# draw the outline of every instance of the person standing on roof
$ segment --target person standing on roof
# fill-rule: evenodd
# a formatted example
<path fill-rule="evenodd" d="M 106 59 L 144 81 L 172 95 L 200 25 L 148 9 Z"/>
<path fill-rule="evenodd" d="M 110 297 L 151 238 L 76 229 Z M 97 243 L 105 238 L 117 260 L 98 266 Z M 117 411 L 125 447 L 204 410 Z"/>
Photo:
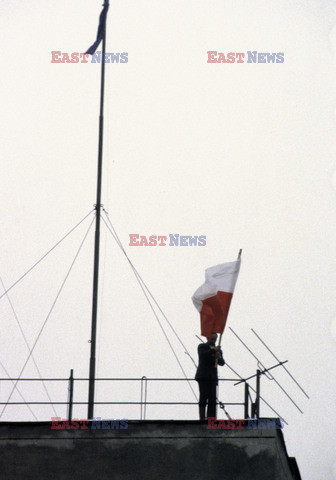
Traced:
<path fill-rule="evenodd" d="M 217 338 L 217 333 L 212 333 L 211 337 L 207 338 L 207 343 L 201 343 L 198 347 L 198 353 L 199 361 L 196 373 L 195 378 L 199 386 L 199 419 L 202 421 L 210 417 L 216 417 L 216 409 L 217 405 L 216 403 L 218 379 L 217 364 L 221 366 L 225 364 L 220 346 L 215 346 Z M 206 412 L 206 406 L 207 408 L 207 415 Z"/>

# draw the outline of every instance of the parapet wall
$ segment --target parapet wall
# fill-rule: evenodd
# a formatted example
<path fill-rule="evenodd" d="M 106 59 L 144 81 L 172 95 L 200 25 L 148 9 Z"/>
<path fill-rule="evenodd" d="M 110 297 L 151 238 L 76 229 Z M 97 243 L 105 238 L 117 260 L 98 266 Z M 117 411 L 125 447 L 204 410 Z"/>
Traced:
<path fill-rule="evenodd" d="M 223 480 L 291 480 L 301 478 L 291 470 L 281 430 L 277 429 L 208 429 L 208 424 L 194 421 L 128 421 L 128 428 L 118 429 L 91 429 L 89 424 L 87 429 L 51 429 L 51 422 L 0 423 L 0 478 L 6 480 L 53 480 L 102 480 L 106 479 L 125 480 L 205 480 L 217 478 Z"/>

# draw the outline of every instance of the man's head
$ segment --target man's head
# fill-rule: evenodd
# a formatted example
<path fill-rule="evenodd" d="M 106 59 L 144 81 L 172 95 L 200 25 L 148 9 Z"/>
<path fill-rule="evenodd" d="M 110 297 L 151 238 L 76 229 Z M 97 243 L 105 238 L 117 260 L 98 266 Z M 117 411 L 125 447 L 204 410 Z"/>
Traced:
<path fill-rule="evenodd" d="M 217 333 L 212 333 L 211 337 L 207 337 L 207 340 L 210 345 L 214 346 L 216 343 L 217 337 Z"/>

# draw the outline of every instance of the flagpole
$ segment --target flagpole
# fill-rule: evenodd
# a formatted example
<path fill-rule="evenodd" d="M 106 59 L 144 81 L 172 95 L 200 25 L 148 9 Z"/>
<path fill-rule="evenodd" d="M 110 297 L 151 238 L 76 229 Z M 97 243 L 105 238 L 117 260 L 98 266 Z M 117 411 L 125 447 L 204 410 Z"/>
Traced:
<path fill-rule="evenodd" d="M 222 338 L 223 333 L 224 332 L 220 333 L 218 344 L 218 350 L 220 349 Z M 237 257 L 237 260 L 240 260 L 242 252 L 242 249 L 240 249 Z M 218 358 L 216 358 L 215 365 L 216 368 L 218 364 Z"/>
<path fill-rule="evenodd" d="M 96 368 L 96 341 L 97 321 L 98 299 L 99 267 L 100 232 L 100 221 L 101 201 L 102 179 L 103 149 L 104 106 L 105 76 L 105 62 L 104 62 L 106 47 L 106 30 L 105 26 L 102 41 L 101 74 L 100 99 L 99 132 L 98 151 L 97 180 L 97 186 L 95 210 L 96 212 L 95 235 L 94 256 L 93 288 L 92 305 L 91 341 L 90 339 L 91 348 L 90 355 L 89 378 L 88 405 L 88 419 L 92 419 L 94 414 L 95 373 Z M 105 0 L 104 7 L 109 5 L 109 1 Z"/>

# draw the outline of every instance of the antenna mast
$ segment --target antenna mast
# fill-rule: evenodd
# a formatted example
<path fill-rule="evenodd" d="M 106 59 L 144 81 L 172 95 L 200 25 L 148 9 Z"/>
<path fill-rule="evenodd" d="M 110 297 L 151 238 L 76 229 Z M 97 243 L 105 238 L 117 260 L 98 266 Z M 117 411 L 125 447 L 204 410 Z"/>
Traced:
<path fill-rule="evenodd" d="M 100 100 L 99 131 L 98 154 L 97 181 L 97 189 L 95 209 L 96 213 L 95 234 L 94 257 L 93 287 L 92 306 L 91 340 L 90 339 L 91 349 L 90 356 L 89 379 L 88 406 L 88 419 L 92 419 L 94 412 L 95 373 L 96 359 L 96 342 L 97 320 L 98 298 L 99 268 L 100 229 L 101 194 L 102 184 L 103 141 L 104 111 L 105 69 L 106 32 L 106 18 L 109 5 L 109 0 L 104 0 L 104 8 L 100 16 L 100 23 L 98 28 L 97 39 L 102 35 L 101 77 Z"/>

